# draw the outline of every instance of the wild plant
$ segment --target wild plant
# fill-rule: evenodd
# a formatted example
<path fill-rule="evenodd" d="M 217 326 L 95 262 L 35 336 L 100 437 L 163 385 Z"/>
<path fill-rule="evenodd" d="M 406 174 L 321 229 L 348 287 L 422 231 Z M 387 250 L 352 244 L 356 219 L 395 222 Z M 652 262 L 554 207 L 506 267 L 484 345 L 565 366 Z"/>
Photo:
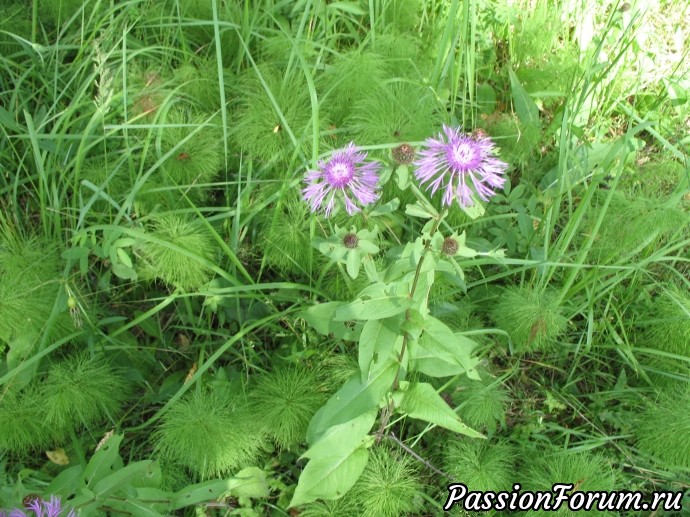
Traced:
<path fill-rule="evenodd" d="M 439 271 L 448 273 L 463 281 L 465 268 L 478 256 L 487 257 L 500 263 L 502 250 L 479 252 L 467 246 L 465 232 L 459 235 L 443 224 L 449 210 L 463 210 L 474 218 L 483 212 L 482 203 L 488 201 L 505 182 L 504 175 L 508 165 L 497 158 L 495 144 L 486 136 L 465 134 L 457 128 L 444 126 L 443 131 L 426 141 L 411 165 L 415 178 L 408 177 L 408 168 L 373 160 L 352 143 L 318 162 L 318 166 L 305 174 L 304 198 L 313 212 L 324 215 L 324 221 L 342 209 L 350 215 L 362 212 L 363 228 L 343 229 L 331 228 L 331 236 L 317 240 L 313 245 L 332 261 L 342 263 L 353 280 L 364 272 L 369 283 L 352 302 L 338 301 L 314 305 L 303 314 L 318 332 L 358 343 L 358 370 L 314 416 L 307 431 L 308 450 L 302 455 L 310 460 L 301 475 L 291 506 L 340 497 L 358 482 L 369 461 L 369 450 L 375 442 L 391 433 L 400 416 L 414 418 L 475 438 L 482 438 L 481 434 L 464 424 L 432 385 L 417 378 L 420 373 L 433 378 L 465 376 L 478 380 L 476 342 L 460 332 L 455 332 L 436 317 L 429 303 L 429 294 Z M 414 228 L 416 219 L 422 219 L 420 235 L 405 243 L 389 243 L 377 223 L 379 219 L 398 210 L 399 200 L 379 199 L 380 177 L 390 181 L 395 175 L 404 175 L 401 184 L 415 194 L 416 202 L 405 207 L 405 214 Z M 382 267 L 374 258 L 386 244 L 386 264 Z M 413 154 L 409 144 L 404 144 L 405 154 Z M 432 197 L 441 193 L 440 203 Z M 370 434 L 378 419 L 377 430 Z"/>

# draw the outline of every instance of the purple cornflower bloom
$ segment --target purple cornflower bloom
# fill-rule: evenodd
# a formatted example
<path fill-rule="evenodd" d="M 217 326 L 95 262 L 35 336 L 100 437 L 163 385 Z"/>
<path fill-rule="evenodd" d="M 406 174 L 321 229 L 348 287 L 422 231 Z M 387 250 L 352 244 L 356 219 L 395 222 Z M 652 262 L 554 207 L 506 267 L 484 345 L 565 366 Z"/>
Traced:
<path fill-rule="evenodd" d="M 358 152 L 352 141 L 345 148 L 334 152 L 328 161 L 320 160 L 318 164 L 318 170 L 308 170 L 305 177 L 306 186 L 302 191 L 304 199 L 309 203 L 312 213 L 323 209 L 327 218 L 331 215 L 336 203 L 336 198 L 342 198 L 347 212 L 352 215 L 362 209 L 355 203 L 355 199 L 362 207 L 375 202 L 379 197 L 375 190 L 378 182 L 378 171 L 381 165 L 377 162 L 364 162 L 367 156 L 367 152 Z"/>
<path fill-rule="evenodd" d="M 493 189 L 504 187 L 505 180 L 503 176 L 508 165 L 494 156 L 495 146 L 489 137 L 481 136 L 473 136 L 462 134 L 458 128 L 453 128 L 443 125 L 443 133 L 438 134 L 436 138 L 426 139 L 427 148 L 419 152 L 419 157 L 414 163 L 416 170 L 415 175 L 421 185 L 429 183 L 427 190 L 431 189 L 432 196 L 440 187 L 444 187 L 443 205 L 450 205 L 455 197 L 461 206 L 467 207 L 475 205 L 475 193 L 481 200 L 486 201 L 495 194 Z"/>
<path fill-rule="evenodd" d="M 60 498 L 52 495 L 48 502 L 39 497 L 33 497 L 26 505 L 26 511 L 16 508 L 12 510 L 7 514 L 0 509 L 0 517 L 76 517 L 75 509 L 72 509 L 62 508 Z"/>

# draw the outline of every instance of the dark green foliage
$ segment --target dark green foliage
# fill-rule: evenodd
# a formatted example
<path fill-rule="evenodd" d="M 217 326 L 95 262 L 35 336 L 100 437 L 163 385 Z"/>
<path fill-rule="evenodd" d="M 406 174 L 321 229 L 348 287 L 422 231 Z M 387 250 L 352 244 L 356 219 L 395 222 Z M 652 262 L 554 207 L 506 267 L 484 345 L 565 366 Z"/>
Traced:
<path fill-rule="evenodd" d="M 23 47 L 11 34 L 18 36 L 28 41 L 31 36 L 31 28 L 30 19 L 25 9 L 21 6 L 11 5 L 5 6 L 0 3 L 0 55 L 9 55 L 15 52 L 21 51 Z"/>
<path fill-rule="evenodd" d="M 253 415 L 265 426 L 265 432 L 281 449 L 291 449 L 304 440 L 308 424 L 314 414 L 325 401 L 325 391 L 319 381 L 319 373 L 315 368 L 295 367 L 279 369 L 261 376 L 251 394 L 251 403 Z"/>
<path fill-rule="evenodd" d="M 321 384 L 325 387 L 327 392 L 334 392 L 355 375 L 359 373 L 357 361 L 357 358 L 345 353 L 333 354 L 325 358 L 321 365 L 320 371 L 321 375 Z"/>
<path fill-rule="evenodd" d="M 675 467 L 690 468 L 690 442 L 687 438 L 690 434 L 690 389 L 685 381 L 673 385 L 659 395 L 658 399 L 649 401 L 644 409 L 637 417 L 637 424 L 634 430 L 638 448 L 644 453 L 649 455 L 662 467 L 667 469 Z"/>
<path fill-rule="evenodd" d="M 87 16 L 88 16 L 97 0 L 40 0 L 39 5 L 39 11 L 42 17 L 45 21 L 55 25 L 59 25 L 63 24 L 70 18 L 83 8 Z"/>
<path fill-rule="evenodd" d="M 493 317 L 499 327 L 509 333 L 516 351 L 520 353 L 545 350 L 554 346 L 556 338 L 565 330 L 568 321 L 563 314 L 563 308 L 556 303 L 556 293 L 549 290 L 542 292 L 530 287 L 509 287 L 502 293 L 498 302 L 492 312 Z"/>
<path fill-rule="evenodd" d="M 120 408 L 129 395 L 130 389 L 123 376 L 110 366 L 103 357 L 80 354 L 56 363 L 51 366 L 46 377 L 41 384 L 39 390 L 41 402 L 43 406 L 43 423 L 57 436 L 67 440 L 71 429 L 83 426 L 89 427 L 106 418 L 113 424 L 119 416 Z"/>
<path fill-rule="evenodd" d="M 24 237 L 9 227 L 0 228 L 0 341 L 8 344 L 14 349 L 11 361 L 18 361 L 25 356 L 40 338 L 40 334 L 47 331 L 53 337 L 66 334 L 71 328 L 69 317 L 58 316 L 46 327 L 61 287 L 59 270 L 61 262 L 56 244 L 34 237 Z"/>
<path fill-rule="evenodd" d="M 233 126 L 230 128 L 234 147 L 242 150 L 252 157 L 265 161 L 283 160 L 290 157 L 296 148 L 307 152 L 311 140 L 310 135 L 311 105 L 309 91 L 303 76 L 297 72 L 286 75 L 277 67 L 263 66 L 257 69 L 250 69 L 238 78 L 236 106 L 233 115 Z M 279 177 L 285 177 L 284 171 L 280 168 Z M 288 131 L 292 131 L 294 142 Z"/>
<path fill-rule="evenodd" d="M 639 341 L 640 345 L 650 348 L 654 348 L 674 354 L 690 357 L 690 298 L 687 293 L 677 288 L 671 288 L 656 298 L 649 312 L 649 319 Z"/>
<path fill-rule="evenodd" d="M 197 389 L 176 402 L 163 417 L 154 437 L 158 453 L 167 461 L 182 465 L 203 479 L 233 474 L 241 468 L 249 465 L 258 457 L 265 443 L 262 423 L 256 419 L 251 408 L 229 389 L 218 388 L 214 389 Z"/>
<path fill-rule="evenodd" d="M 444 448 L 444 457 L 445 471 L 454 479 L 462 480 L 470 491 L 510 491 L 516 479 L 515 473 L 517 457 L 515 447 L 503 441 L 489 441 L 459 437 L 449 441 Z"/>
<path fill-rule="evenodd" d="M 454 403 L 459 406 L 458 413 L 464 421 L 471 427 L 481 431 L 486 430 L 489 434 L 494 434 L 498 428 L 505 426 L 506 407 L 511 401 L 509 393 L 497 380 L 492 378 L 489 374 L 481 372 L 482 381 L 477 381 L 462 375 L 454 385 L 454 389 L 451 394 Z"/>
<path fill-rule="evenodd" d="M 339 57 L 325 72 L 320 78 L 319 85 L 323 95 L 323 107 L 329 114 L 336 126 L 340 126 L 352 112 L 353 106 L 367 98 L 371 91 L 378 87 L 381 82 L 389 76 L 389 64 L 380 54 L 370 51 L 352 50 Z"/>
<path fill-rule="evenodd" d="M 663 199 L 679 187 L 687 185 L 689 172 L 685 166 L 674 159 L 663 156 L 655 156 L 639 166 L 634 173 L 624 176 L 620 181 L 629 195 L 641 195 L 646 198 L 655 199 Z"/>
<path fill-rule="evenodd" d="M 395 517 L 414 513 L 418 508 L 420 502 L 417 497 L 422 488 L 413 459 L 384 447 L 372 449 L 367 467 L 347 497 L 356 502 L 361 509 L 360 515 L 364 517 Z"/>
<path fill-rule="evenodd" d="M 539 491 L 550 491 L 554 483 L 577 483 L 577 490 L 582 492 L 595 491 L 610 491 L 618 489 L 617 473 L 606 458 L 600 454 L 593 452 L 581 452 L 568 454 L 561 453 L 545 456 L 541 454 L 532 454 L 524 456 L 527 462 L 519 478 L 522 482 L 522 490 Z M 542 516 L 549 515 L 575 517 L 581 514 L 577 511 L 571 511 L 564 504 L 559 510 L 553 511 L 540 510 L 527 512 L 527 515 Z M 587 514 L 594 515 L 618 515 L 610 512 L 601 512 L 594 508 Z"/>
<path fill-rule="evenodd" d="M 348 122 L 358 130 L 360 143 L 371 145 L 398 142 L 402 143 L 418 141 L 434 135 L 444 121 L 440 113 L 440 106 L 434 94 L 429 88 L 408 82 L 394 81 L 379 86 L 364 99 L 356 103 Z"/>
<path fill-rule="evenodd" d="M 549 490 L 554 482 L 573 482 L 579 490 L 676 490 L 688 477 L 690 334 L 687 124 L 690 106 L 684 65 L 690 25 L 678 22 L 683 2 L 589 2 L 537 0 L 454 2 L 405 0 L 327 2 L 259 0 L 0 0 L 0 508 L 14 508 L 29 492 L 75 502 L 82 517 L 143 513 L 335 516 L 439 515 L 445 479 L 431 465 L 474 490 L 509 490 L 519 481 L 525 490 Z M 426 218 L 420 206 L 415 160 L 444 124 L 493 139 L 508 167 L 505 185 L 476 220 L 454 203 L 443 218 Z M 356 214 L 312 215 L 303 199 L 304 173 L 351 141 L 381 163 L 380 202 Z M 377 228 L 376 247 L 356 279 L 313 246 L 314 239 L 337 235 L 338 247 L 361 251 L 348 234 Z M 464 274 L 462 281 L 439 252 L 445 237 L 464 233 L 477 256 L 454 255 Z M 430 373 L 457 373 L 470 360 L 481 380 L 459 375 L 425 378 L 410 354 L 421 354 Z M 44 451 L 63 448 L 73 464 L 61 467 L 46 460 Z M 456 416 L 488 439 L 465 439 Z M 100 440 L 111 428 L 118 434 L 119 451 Z M 383 204 L 396 197 L 400 208 L 381 214 Z M 430 201 L 440 211 L 440 194 Z"/>
<path fill-rule="evenodd" d="M 194 60 L 182 65 L 173 71 L 173 81 L 181 88 L 177 91 L 186 97 L 200 108 L 205 113 L 212 113 L 220 108 L 221 102 L 218 78 L 218 73 L 216 63 L 209 60 Z M 205 141 L 205 146 L 218 149 L 216 141 L 211 141 L 207 139 L 210 135 L 206 132 L 202 132 L 201 141 Z M 214 137 L 218 137 L 217 133 Z"/>
<path fill-rule="evenodd" d="M 214 241 L 206 228 L 191 221 L 187 218 L 179 215 L 168 214 L 155 217 L 150 225 L 149 234 L 151 238 L 140 242 L 141 258 L 140 272 L 144 278 L 159 278 L 173 287 L 178 287 L 188 290 L 198 289 L 211 279 L 212 272 L 207 262 L 213 258 L 215 251 Z"/>
<path fill-rule="evenodd" d="M 172 12 L 180 14 L 181 28 L 188 44 L 193 48 L 194 54 L 206 52 L 214 56 L 216 50 L 215 43 L 215 37 L 213 5 L 210 0 L 181 0 L 178 5 L 172 4 Z M 239 9 L 236 2 L 224 2 L 216 1 L 217 10 L 215 16 L 220 23 L 218 27 L 218 34 L 220 42 L 220 50 L 224 63 L 227 67 L 234 62 L 240 45 L 236 31 L 226 25 L 237 21 L 239 14 Z"/>
<path fill-rule="evenodd" d="M 354 515 L 358 515 L 362 508 L 350 497 L 344 497 L 339 499 L 333 500 L 319 501 L 306 505 L 299 515 L 303 517 L 350 517 Z"/>
<path fill-rule="evenodd" d="M 317 253 L 312 249 L 310 236 L 311 230 L 310 213 L 307 205 L 295 195 L 285 196 L 279 210 L 267 211 L 261 215 L 261 220 L 263 231 L 261 246 L 266 262 L 271 266 L 284 273 L 290 273 L 300 275 L 310 271 L 312 258 Z"/>
<path fill-rule="evenodd" d="M 518 118 L 511 114 L 499 114 L 494 116 L 486 117 L 481 123 L 481 127 L 494 138 L 501 151 L 501 159 L 516 166 L 525 166 L 533 160 L 538 145 L 542 137 L 541 132 L 522 124 Z M 535 181 L 539 179 L 528 169 L 529 179 Z"/>
<path fill-rule="evenodd" d="M 45 409 L 40 396 L 33 387 L 21 392 L 3 387 L 0 391 L 0 450 L 16 453 L 27 453 L 33 450 L 50 446 L 54 438 L 53 430 L 44 424 Z"/>
<path fill-rule="evenodd" d="M 646 257 L 655 252 L 661 243 L 680 230 L 684 231 L 687 236 L 690 225 L 690 215 L 679 207 L 668 202 L 660 203 L 658 199 L 652 199 L 639 196 L 629 197 L 621 193 L 616 192 L 612 197 L 594 244 L 594 249 L 599 253 L 601 261 L 615 261 L 634 256 Z"/>
<path fill-rule="evenodd" d="M 95 196 L 95 201 L 91 206 L 91 210 L 99 212 L 117 211 L 118 207 L 104 197 L 106 196 L 116 203 L 121 204 L 130 191 L 132 184 L 127 161 L 123 160 L 123 156 L 115 155 L 111 157 L 100 156 L 91 159 L 83 163 L 79 177 L 81 194 L 85 206 Z M 83 184 L 87 181 L 103 192 L 96 192 L 91 185 Z"/>
<path fill-rule="evenodd" d="M 165 122 L 167 126 L 162 130 L 161 139 L 160 157 L 163 161 L 162 169 L 167 181 L 162 183 L 176 185 L 186 192 L 190 191 L 197 192 L 201 188 L 194 185 L 208 183 L 219 172 L 222 161 L 222 132 L 217 125 L 218 119 L 207 120 L 207 116 L 180 108 L 173 108 L 167 115 Z"/>

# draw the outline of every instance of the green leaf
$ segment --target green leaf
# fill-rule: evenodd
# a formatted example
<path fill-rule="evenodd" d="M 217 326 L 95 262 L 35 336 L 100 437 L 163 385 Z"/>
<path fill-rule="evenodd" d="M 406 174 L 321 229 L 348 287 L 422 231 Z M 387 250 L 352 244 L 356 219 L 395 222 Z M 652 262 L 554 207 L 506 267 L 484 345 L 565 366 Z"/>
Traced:
<path fill-rule="evenodd" d="M 347 493 L 361 475 L 367 465 L 369 457 L 369 450 L 359 447 L 343 458 L 334 456 L 312 460 L 308 463 L 301 475 L 295 492 L 289 506 L 293 507 L 311 502 L 320 499 L 336 499 Z"/>
<path fill-rule="evenodd" d="M 335 310 L 347 304 L 344 302 L 328 302 L 315 305 L 306 310 L 301 312 L 300 315 L 309 325 L 322 335 L 330 337 L 332 336 L 344 340 L 355 340 L 355 331 L 350 327 L 346 326 L 344 322 L 334 321 Z"/>
<path fill-rule="evenodd" d="M 432 218 L 438 215 L 437 213 L 433 213 L 428 209 L 416 203 L 413 204 L 407 204 L 406 207 L 405 214 L 413 217 L 428 218 Z"/>
<path fill-rule="evenodd" d="M 269 490 L 264 471 L 256 467 L 248 467 L 237 473 L 230 481 L 232 486 L 230 490 L 232 495 L 236 497 L 263 498 L 269 496 Z"/>
<path fill-rule="evenodd" d="M 81 465 L 74 465 L 76 466 L 69 467 L 58 474 L 45 489 L 45 493 L 56 494 L 70 494 L 75 493 L 78 488 L 81 484 L 83 469 Z"/>
<path fill-rule="evenodd" d="M 368 214 L 370 217 L 374 217 L 391 213 L 398 209 L 400 202 L 398 198 L 395 198 L 387 202 L 387 203 L 375 206 Z M 384 184 L 383 178 L 380 179 L 380 184 Z"/>
<path fill-rule="evenodd" d="M 112 246 L 118 248 L 130 247 L 136 244 L 137 240 L 133 238 L 129 237 L 125 237 L 123 238 L 119 238 L 112 243 Z"/>
<path fill-rule="evenodd" d="M 435 377 L 441 377 L 460 374 L 466 372 L 470 378 L 479 379 L 476 369 L 478 358 L 472 357 L 472 352 L 477 345 L 474 341 L 458 333 L 454 333 L 451 329 L 439 320 L 430 316 L 426 321 L 424 331 L 417 342 L 410 342 L 410 358 L 413 370 Z"/>
<path fill-rule="evenodd" d="M 541 122 L 539 116 L 539 109 L 530 96 L 521 84 L 517 76 L 512 69 L 509 69 L 509 74 L 513 100 L 516 112 L 521 123 L 528 127 L 539 129 L 541 128 Z"/>
<path fill-rule="evenodd" d="M 122 264 L 129 268 L 133 268 L 133 264 L 131 259 L 127 253 L 123 248 L 116 248 L 117 256 Z"/>
<path fill-rule="evenodd" d="M 349 13 L 358 16 L 363 16 L 367 14 L 356 2 L 350 2 L 338 1 L 327 4 L 327 9 L 334 11 L 340 11 L 343 13 Z M 337 15 L 339 13 L 331 13 Z"/>
<path fill-rule="evenodd" d="M 245 494 L 249 497 L 264 497 L 268 495 L 264 472 L 257 468 L 245 468 L 234 477 L 223 480 L 213 480 L 188 486 L 174 494 L 169 509 L 174 510 L 201 503 L 218 499 L 227 494 L 238 496 Z"/>
<path fill-rule="evenodd" d="M 399 331 L 403 321 L 403 317 L 398 316 L 390 318 L 367 321 L 364 326 L 360 335 L 359 344 L 359 364 L 362 382 L 365 382 L 369 375 L 370 369 L 375 372 L 379 369 L 380 365 L 385 364 L 392 358 L 392 353 L 395 348 L 396 340 L 401 337 Z"/>
<path fill-rule="evenodd" d="M 396 170 L 396 183 L 400 190 L 404 190 L 408 187 L 409 183 L 409 167 L 405 165 L 400 165 Z"/>
<path fill-rule="evenodd" d="M 112 268 L 113 274 L 120 278 L 124 280 L 136 280 L 138 276 L 136 271 L 130 267 L 128 267 L 123 264 L 117 263 L 113 263 Z"/>
<path fill-rule="evenodd" d="M 368 461 L 368 447 L 373 443 L 374 437 L 367 436 L 376 421 L 377 409 L 374 408 L 352 420 L 329 428 L 322 438 L 311 447 L 303 456 L 311 459 L 300 476 L 299 481 L 291 502 L 290 507 L 308 503 L 318 499 L 336 499 L 345 494 L 354 484 L 360 476 Z"/>
<path fill-rule="evenodd" d="M 376 407 L 346 422 L 334 425 L 327 429 L 320 439 L 309 448 L 300 458 L 316 459 L 333 455 L 337 456 L 341 456 L 367 443 L 366 439 L 375 422 L 378 411 Z"/>
<path fill-rule="evenodd" d="M 465 206 L 461 205 L 460 207 L 465 214 L 473 220 L 484 215 L 485 211 L 484 207 L 481 203 L 477 201 L 471 206 Z"/>
<path fill-rule="evenodd" d="M 117 434 L 112 436 L 97 450 L 89 461 L 84 470 L 83 477 L 86 487 L 93 487 L 102 479 L 111 474 L 115 466 L 116 462 L 122 462 L 119 453 L 119 447 L 125 435 Z"/>
<path fill-rule="evenodd" d="M 152 460 L 143 460 L 128 465 L 115 471 L 111 474 L 105 477 L 93 485 L 93 491 L 97 498 L 105 498 L 117 491 L 128 485 L 131 486 L 133 479 L 140 476 L 150 468 Z"/>
<path fill-rule="evenodd" d="M 164 517 L 164 514 L 151 508 L 154 504 L 163 510 L 165 506 L 159 503 L 144 502 L 140 502 L 141 496 L 137 492 L 137 498 L 129 498 L 122 500 L 116 500 L 110 499 L 107 504 L 108 508 L 113 510 L 109 513 L 114 514 L 135 515 L 138 517 Z M 80 513 L 80 515 L 87 515 L 84 513 Z M 161 499 L 152 499 L 156 501 Z"/>
<path fill-rule="evenodd" d="M 361 265 L 361 257 L 357 250 L 353 250 L 348 253 L 346 261 L 346 269 L 349 275 L 352 279 L 356 279 L 359 273 Z"/>
<path fill-rule="evenodd" d="M 371 285 L 363 290 L 356 300 L 337 309 L 333 318 L 337 321 L 381 319 L 387 318 L 403 312 L 409 307 L 410 301 L 408 295 L 409 289 L 406 282 L 397 282 L 386 284 L 380 282 Z"/>
<path fill-rule="evenodd" d="M 399 367 L 398 363 L 391 361 L 377 372 L 370 375 L 366 381 L 362 382 L 359 374 L 355 374 L 346 384 L 342 386 L 314 416 L 309 425 L 307 432 L 307 442 L 314 445 L 330 427 L 350 421 L 371 410 L 378 407 L 380 402 L 391 387 Z"/>
<path fill-rule="evenodd" d="M 445 428 L 449 430 L 475 438 L 485 438 L 482 434 L 472 429 L 463 423 L 459 417 L 448 405 L 436 391 L 433 386 L 427 383 L 413 383 L 401 382 L 399 392 L 393 395 L 397 406 L 397 411 L 410 417 L 422 420 Z"/>

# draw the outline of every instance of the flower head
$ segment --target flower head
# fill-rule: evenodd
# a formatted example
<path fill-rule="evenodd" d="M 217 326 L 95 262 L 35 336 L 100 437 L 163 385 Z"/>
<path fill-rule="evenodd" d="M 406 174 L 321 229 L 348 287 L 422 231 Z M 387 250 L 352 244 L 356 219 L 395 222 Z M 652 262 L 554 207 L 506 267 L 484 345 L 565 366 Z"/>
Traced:
<path fill-rule="evenodd" d="M 415 149 L 410 145 L 406 143 L 403 143 L 392 150 L 392 155 L 394 159 L 398 164 L 405 165 L 410 163 L 414 160 L 415 156 Z"/>
<path fill-rule="evenodd" d="M 36 495 L 32 495 L 29 497 L 25 498 L 25 512 L 17 507 L 9 512 L 9 517 L 76 517 L 74 509 L 63 508 L 59 497 L 51 495 L 50 500 L 47 501 Z M 0 510 L 0 516 L 5 517 L 6 513 Z"/>
<path fill-rule="evenodd" d="M 438 134 L 436 138 L 429 138 L 426 142 L 427 148 L 419 152 L 419 158 L 413 163 L 416 167 L 415 175 L 422 185 L 429 183 L 427 190 L 431 188 L 432 196 L 440 187 L 444 187 L 443 204 L 450 205 L 455 197 L 461 206 L 467 207 L 475 205 L 476 195 L 485 202 L 495 194 L 493 189 L 502 187 L 505 182 L 503 175 L 508 165 L 494 156 L 496 146 L 489 138 L 482 135 L 470 136 L 461 133 L 458 128 L 453 128 L 443 125 L 443 133 Z"/>
<path fill-rule="evenodd" d="M 444 239 L 442 246 L 442 253 L 448 256 L 452 256 L 456 254 L 459 249 L 459 245 L 456 239 L 448 237 Z"/>
<path fill-rule="evenodd" d="M 334 152 L 328 161 L 319 161 L 317 170 L 309 170 L 305 177 L 306 187 L 302 190 L 305 201 L 309 202 L 312 213 L 323 208 L 326 216 L 330 216 L 336 204 L 336 198 L 341 198 L 344 203 L 346 211 L 351 215 L 359 211 L 360 207 L 354 202 L 357 201 L 361 206 L 365 206 L 376 201 L 379 197 L 375 190 L 378 182 L 378 171 L 380 164 L 376 162 L 363 163 L 368 153 L 357 151 L 352 141 L 344 149 Z"/>

